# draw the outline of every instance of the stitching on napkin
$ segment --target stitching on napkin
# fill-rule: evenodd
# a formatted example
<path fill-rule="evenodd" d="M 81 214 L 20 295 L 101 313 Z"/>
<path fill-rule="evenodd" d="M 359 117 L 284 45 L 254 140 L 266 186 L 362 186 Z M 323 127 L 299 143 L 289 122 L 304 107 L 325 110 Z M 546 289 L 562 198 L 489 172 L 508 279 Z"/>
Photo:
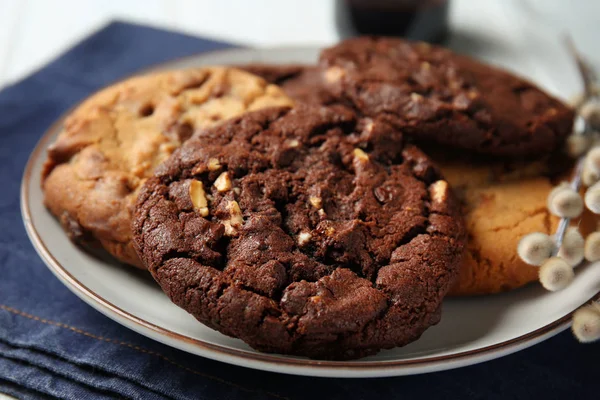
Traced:
<path fill-rule="evenodd" d="M 0 304 L 0 308 L 15 315 L 17 315 L 39 322 L 49 325 L 56 326 L 91 338 L 97 340 L 115 344 L 129 348 L 145 354 L 151 355 L 159 358 L 177 367 L 193 374 L 207 378 L 223 384 L 231 386 L 247 392 L 259 393 L 263 393 L 279 399 L 291 400 L 287 397 L 270 392 L 251 389 L 240 385 L 233 382 L 192 369 L 180 364 L 161 354 L 138 346 L 133 344 L 113 339 L 95 335 L 91 333 L 63 323 L 45 319 L 39 317 L 2 304 Z"/>

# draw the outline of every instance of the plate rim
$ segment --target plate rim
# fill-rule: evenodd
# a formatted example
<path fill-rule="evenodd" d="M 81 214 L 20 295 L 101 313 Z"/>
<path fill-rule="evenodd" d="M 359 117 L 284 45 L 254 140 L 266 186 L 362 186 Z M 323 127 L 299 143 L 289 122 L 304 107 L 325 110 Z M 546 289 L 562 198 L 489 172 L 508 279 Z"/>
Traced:
<path fill-rule="evenodd" d="M 303 358 L 291 358 L 279 355 L 241 350 L 211 343 L 175 332 L 139 317 L 110 302 L 78 280 L 55 258 L 42 239 L 33 222 L 30 206 L 29 192 L 34 166 L 46 150 L 51 137 L 60 127 L 68 114 L 85 100 L 85 98 L 63 113 L 47 128 L 37 142 L 26 163 L 20 187 L 20 202 L 22 218 L 28 236 L 34 248 L 42 260 L 55 276 L 82 300 L 114 321 L 147 337 L 149 332 L 154 333 L 151 338 L 169 346 L 178 348 L 189 353 L 236 365 L 270 371 L 301 375 L 340 377 L 360 377 L 354 374 L 350 376 L 341 373 L 369 371 L 367 377 L 393 376 L 431 372 L 471 365 L 501 357 L 534 345 L 555 335 L 569 328 L 573 311 L 558 319 L 535 330 L 511 339 L 475 349 L 439 356 L 428 356 L 402 360 L 362 361 L 347 361 L 314 360 Z M 279 46 L 275 47 L 245 48 L 236 47 L 199 53 L 148 66 L 109 84 L 113 84 L 137 75 L 155 70 L 170 69 L 176 64 L 211 55 L 242 51 L 265 51 L 314 50 L 317 46 Z M 191 352 L 183 346 L 176 346 L 168 340 L 178 340 L 187 345 L 192 345 L 200 349 L 197 353 Z M 600 293 L 586 301 L 583 305 L 599 297 Z M 410 372 L 420 367 L 421 372 Z"/>

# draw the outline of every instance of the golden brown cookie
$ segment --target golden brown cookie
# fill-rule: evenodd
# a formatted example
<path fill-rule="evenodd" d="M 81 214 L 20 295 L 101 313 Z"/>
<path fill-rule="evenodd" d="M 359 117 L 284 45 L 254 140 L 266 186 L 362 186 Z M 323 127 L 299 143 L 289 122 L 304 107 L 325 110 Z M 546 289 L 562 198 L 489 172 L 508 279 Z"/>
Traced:
<path fill-rule="evenodd" d="M 573 162 L 555 157 L 533 162 L 493 162 L 454 155 L 450 156 L 430 152 L 461 202 L 468 236 L 467 250 L 456 282 L 449 294 L 455 296 L 466 295 L 491 294 L 515 289 L 537 280 L 539 268 L 525 264 L 517 255 L 517 246 L 520 239 L 528 233 L 537 232 L 552 234 L 556 231 L 559 219 L 551 215 L 547 209 L 547 197 L 552 188 L 562 180 L 569 180 Z M 572 224 L 578 224 L 584 236 L 595 230 L 597 221 L 594 215 L 586 211 L 583 216 Z"/>
<path fill-rule="evenodd" d="M 46 205 L 58 218 L 71 239 L 87 247 L 103 247 L 120 261 L 142 267 L 131 243 L 130 219 L 139 188 L 161 162 L 198 130 L 246 112 L 273 106 L 290 106 L 294 103 L 277 87 L 256 76 L 233 68 L 209 67 L 195 69 L 157 73 L 132 78 L 100 91 L 80 105 L 65 121 L 63 130 L 50 148 L 42 179 Z"/>

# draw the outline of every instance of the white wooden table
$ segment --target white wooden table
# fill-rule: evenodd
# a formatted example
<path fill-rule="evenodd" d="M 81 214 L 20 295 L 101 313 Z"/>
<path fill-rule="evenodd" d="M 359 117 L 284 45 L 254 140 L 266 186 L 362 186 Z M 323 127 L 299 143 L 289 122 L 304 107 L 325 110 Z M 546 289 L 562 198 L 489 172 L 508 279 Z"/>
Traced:
<path fill-rule="evenodd" d="M 337 36 L 333 22 L 333 1 L 329 0 L 0 0 L 0 86 L 20 78 L 38 68 L 85 36 L 98 29 L 111 20 L 119 19 L 172 29 L 196 35 L 214 37 L 243 44 L 259 46 L 300 43 L 330 43 L 336 40 Z"/>
<path fill-rule="evenodd" d="M 120 19 L 181 31 L 196 35 L 214 37 L 247 45 L 262 46 L 289 44 L 329 44 L 339 39 L 334 24 L 334 0 L 0 0 L 0 87 L 23 77 L 46 63 L 87 35 L 98 29 L 111 20 Z M 596 50 L 596 40 L 600 38 L 600 0 L 452 0 L 451 20 L 455 24 L 484 24 L 492 26 L 504 23 L 506 27 L 510 21 L 502 21 L 503 9 L 522 3 L 529 3 L 543 11 L 547 19 L 559 27 L 567 26 L 574 35 L 579 46 L 589 53 Z M 497 18 L 478 19 L 481 10 L 496 10 Z"/>

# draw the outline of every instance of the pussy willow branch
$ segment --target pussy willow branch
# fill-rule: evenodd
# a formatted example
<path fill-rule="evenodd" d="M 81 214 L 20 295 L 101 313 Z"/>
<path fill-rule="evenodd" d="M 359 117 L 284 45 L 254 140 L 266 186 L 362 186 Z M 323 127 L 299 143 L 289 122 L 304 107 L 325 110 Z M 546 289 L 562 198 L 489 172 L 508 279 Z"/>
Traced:
<path fill-rule="evenodd" d="M 577 66 L 580 77 L 584 87 L 584 100 L 588 100 L 597 96 L 594 85 L 597 83 L 597 76 L 594 70 L 577 49 L 571 36 L 567 34 L 565 37 L 566 46 L 573 59 Z"/>
<path fill-rule="evenodd" d="M 597 98 L 598 96 L 594 87 L 597 80 L 596 74 L 594 70 L 590 65 L 581 55 L 577 49 L 570 35 L 565 35 L 565 43 L 572 57 L 578 68 L 580 77 L 584 86 L 584 95 L 583 104 L 593 98 Z M 554 236 L 556 246 L 553 255 L 556 255 L 562 244 L 567 229 L 570 223 L 570 218 L 561 218 L 556 232 Z M 581 185 L 581 178 L 586 155 L 580 156 L 577 162 L 574 174 L 569 185 L 575 192 L 579 192 Z M 578 111 L 577 113 L 573 129 L 575 134 L 586 135 L 592 135 L 592 130 L 590 124 Z M 583 119 L 583 126 L 580 132 L 576 132 L 577 120 Z"/>
<path fill-rule="evenodd" d="M 570 218 L 561 218 L 556 232 L 554 236 L 556 246 L 554 250 L 553 254 L 555 257 L 562 244 L 566 231 L 570 223 Z M 583 169 L 583 165 L 585 161 L 585 154 L 578 159 L 574 175 L 571 180 L 570 186 L 575 192 L 579 192 L 581 185 L 581 177 Z"/>

